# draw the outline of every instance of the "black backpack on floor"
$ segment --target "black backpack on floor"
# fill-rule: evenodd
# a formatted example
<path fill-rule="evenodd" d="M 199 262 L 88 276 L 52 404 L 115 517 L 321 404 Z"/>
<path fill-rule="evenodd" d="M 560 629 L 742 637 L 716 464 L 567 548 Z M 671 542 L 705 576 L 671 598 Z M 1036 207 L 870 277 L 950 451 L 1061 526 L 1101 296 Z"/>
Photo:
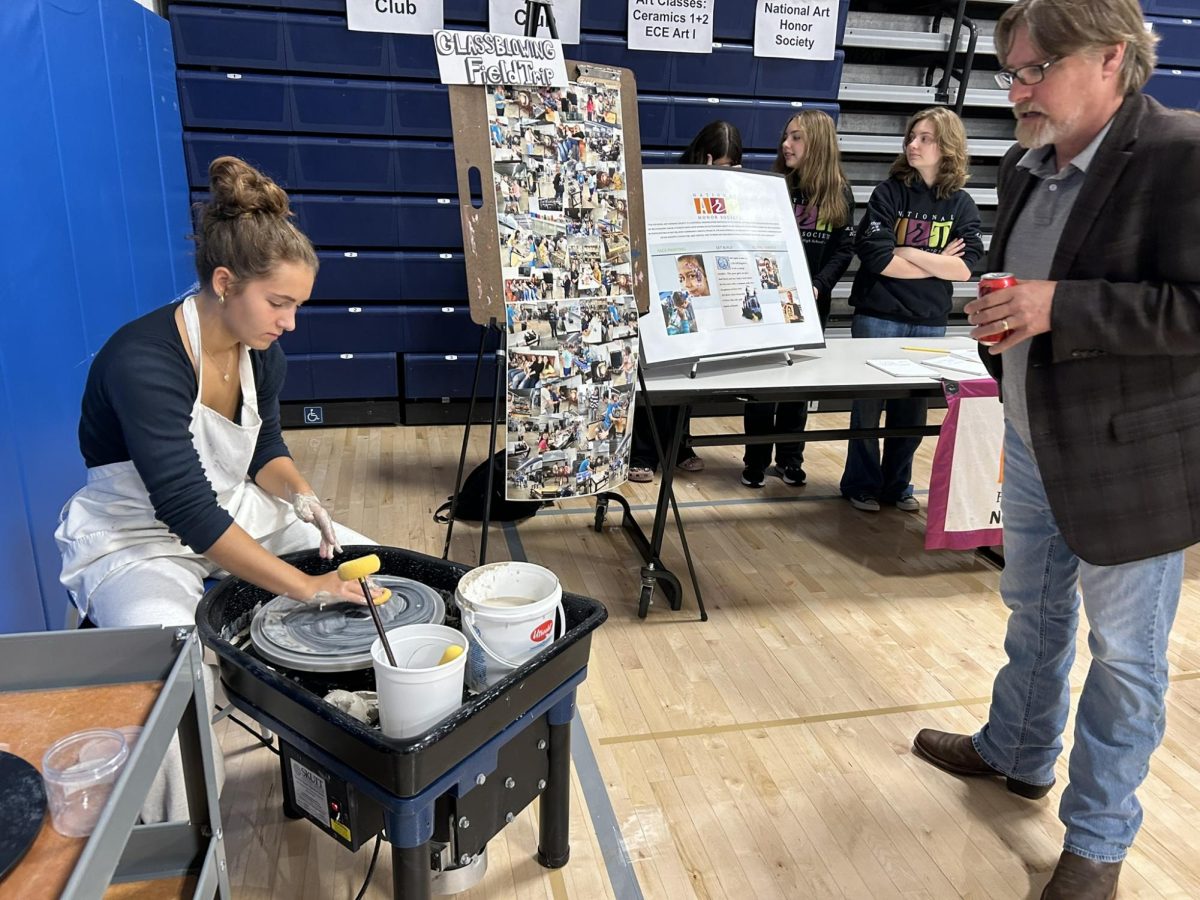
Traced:
<path fill-rule="evenodd" d="M 497 522 L 518 521 L 532 516 L 544 505 L 538 501 L 508 500 L 505 495 L 506 466 L 506 455 L 504 451 L 498 451 L 487 461 L 480 464 L 466 476 L 460 490 L 455 515 L 456 520 L 469 521 L 482 521 L 484 516 L 484 502 L 489 464 L 494 468 L 494 479 L 490 510 L 490 521 Z M 449 497 L 434 513 L 434 520 L 444 525 L 449 522 L 449 513 L 453 497 Z"/>

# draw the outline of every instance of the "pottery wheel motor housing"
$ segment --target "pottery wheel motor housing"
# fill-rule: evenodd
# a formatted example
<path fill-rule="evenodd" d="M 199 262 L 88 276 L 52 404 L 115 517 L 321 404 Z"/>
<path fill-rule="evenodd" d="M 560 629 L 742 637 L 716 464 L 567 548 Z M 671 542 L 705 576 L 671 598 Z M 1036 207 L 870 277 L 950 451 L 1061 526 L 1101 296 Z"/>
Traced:
<path fill-rule="evenodd" d="M 586 676 L 592 632 L 608 617 L 602 603 L 569 593 L 563 593 L 564 635 L 482 692 L 465 696 L 462 707 L 424 733 L 410 738 L 390 738 L 321 699 L 332 689 L 358 690 L 374 688 L 369 648 L 377 635 L 369 610 L 360 604 L 333 604 L 325 610 L 287 606 L 266 592 L 237 578 L 227 578 L 206 594 L 195 613 L 200 638 L 218 657 L 222 682 L 233 705 L 279 735 L 285 814 L 307 820 L 352 851 L 381 833 L 392 846 L 394 897 L 416 900 L 467 889 L 484 876 L 487 842 L 534 800 L 539 801 L 539 863 L 552 869 L 565 865 L 569 859 L 570 731 L 576 689 Z M 381 567 L 370 579 L 392 591 L 392 598 L 377 608 L 384 629 L 424 621 L 459 625 L 453 594 L 467 567 L 397 548 L 361 546 L 344 548 L 349 557 L 377 554 Z M 284 558 L 312 575 L 329 570 L 331 564 L 312 550 Z M 336 616 L 322 621 L 324 611 Z"/>

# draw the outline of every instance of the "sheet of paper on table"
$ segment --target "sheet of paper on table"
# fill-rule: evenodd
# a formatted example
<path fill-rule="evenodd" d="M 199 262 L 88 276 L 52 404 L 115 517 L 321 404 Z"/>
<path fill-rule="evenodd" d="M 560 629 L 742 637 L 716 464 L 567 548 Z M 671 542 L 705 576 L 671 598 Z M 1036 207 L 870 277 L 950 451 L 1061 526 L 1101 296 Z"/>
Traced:
<path fill-rule="evenodd" d="M 939 373 L 913 360 L 901 358 L 893 359 L 875 359 L 867 360 L 867 364 L 892 376 L 908 378 L 917 377 L 926 377 L 935 378 L 939 377 Z"/>

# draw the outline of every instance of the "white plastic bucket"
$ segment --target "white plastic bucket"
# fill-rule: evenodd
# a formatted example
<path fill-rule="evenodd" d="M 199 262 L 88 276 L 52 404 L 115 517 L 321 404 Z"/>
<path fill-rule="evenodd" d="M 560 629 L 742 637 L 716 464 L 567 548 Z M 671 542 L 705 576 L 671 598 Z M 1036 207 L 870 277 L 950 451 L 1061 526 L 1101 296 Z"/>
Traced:
<path fill-rule="evenodd" d="M 380 724 L 386 737 L 403 738 L 419 735 L 449 715 L 462 704 L 466 651 L 445 664 L 438 664 L 448 646 L 458 646 L 467 650 L 467 640 L 461 632 L 443 625 L 420 624 L 396 627 L 388 632 L 388 641 L 397 664 L 394 668 L 388 661 L 380 638 L 376 638 L 371 648 L 379 705 Z"/>
<path fill-rule="evenodd" d="M 540 566 L 522 562 L 499 562 L 478 567 L 465 574 L 457 586 L 456 598 L 461 614 L 463 631 L 469 642 L 466 678 L 468 687 L 478 692 L 497 682 L 553 642 L 556 613 L 565 630 L 565 616 L 561 605 L 562 588 L 554 573 Z"/>

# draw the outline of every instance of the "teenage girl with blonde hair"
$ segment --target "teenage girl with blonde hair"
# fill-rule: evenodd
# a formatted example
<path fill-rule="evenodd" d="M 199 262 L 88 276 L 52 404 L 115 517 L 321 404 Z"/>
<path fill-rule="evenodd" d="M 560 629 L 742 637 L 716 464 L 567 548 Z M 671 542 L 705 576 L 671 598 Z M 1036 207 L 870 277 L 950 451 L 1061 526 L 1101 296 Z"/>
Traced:
<path fill-rule="evenodd" d="M 888 179 L 876 187 L 858 229 L 856 248 L 861 262 L 851 292 L 853 338 L 944 336 L 952 302 L 954 281 L 967 281 L 983 253 L 979 213 L 970 195 L 963 189 L 969 177 L 966 134 L 961 119 L 949 108 L 933 107 L 914 114 L 907 124 L 902 149 L 891 167 Z M 883 503 L 907 512 L 920 509 L 910 483 L 912 460 L 922 438 L 886 438 L 881 458 L 878 439 L 850 440 L 840 491 L 856 509 L 877 513 Z M 886 404 L 888 427 L 924 426 L 927 405 L 924 399 L 855 400 L 851 417 L 851 428 L 876 428 Z"/>
<path fill-rule="evenodd" d="M 825 326 L 830 311 L 832 290 L 848 267 L 853 254 L 854 232 L 853 222 L 854 196 L 841 165 L 835 122 L 826 112 L 807 108 L 789 119 L 783 130 L 773 171 L 786 177 L 812 283 L 821 325 Z M 807 422 L 807 405 L 801 401 L 746 404 L 743 426 L 746 434 L 802 433 Z M 799 486 L 807 480 L 802 467 L 804 446 L 801 441 L 775 444 L 776 471 L 786 484 Z M 763 487 L 766 469 L 771 460 L 771 444 L 752 444 L 745 447 L 742 483 L 751 487 Z"/>

